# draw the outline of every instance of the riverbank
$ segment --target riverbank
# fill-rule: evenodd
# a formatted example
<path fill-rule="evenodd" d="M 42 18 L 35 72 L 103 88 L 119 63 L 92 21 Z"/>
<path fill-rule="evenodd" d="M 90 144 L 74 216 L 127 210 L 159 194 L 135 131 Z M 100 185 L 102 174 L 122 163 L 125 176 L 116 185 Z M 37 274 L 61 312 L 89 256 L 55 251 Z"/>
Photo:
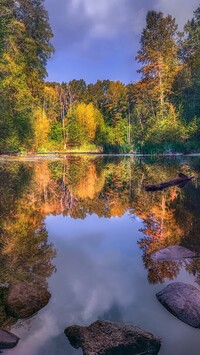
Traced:
<path fill-rule="evenodd" d="M 4 154 L 0 155 L 0 161 L 30 161 L 47 160 L 45 159 L 52 160 L 61 160 L 67 158 L 65 157 L 74 156 L 100 156 L 104 157 L 108 156 L 117 157 L 123 156 L 132 157 L 165 157 L 191 157 L 200 156 L 200 153 L 194 153 L 186 154 L 180 153 L 156 154 L 140 154 L 136 153 L 118 154 L 110 154 L 94 152 L 48 152 L 48 153 L 26 154 L 28 155 L 16 154 Z"/>

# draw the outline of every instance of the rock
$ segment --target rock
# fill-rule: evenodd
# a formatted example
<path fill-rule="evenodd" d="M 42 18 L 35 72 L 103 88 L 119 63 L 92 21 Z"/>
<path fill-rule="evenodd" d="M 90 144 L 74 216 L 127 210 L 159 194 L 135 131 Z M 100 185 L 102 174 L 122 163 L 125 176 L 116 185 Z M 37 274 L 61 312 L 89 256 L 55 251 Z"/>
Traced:
<path fill-rule="evenodd" d="M 65 329 L 65 334 L 74 348 L 82 348 L 83 352 L 83 355 L 121 355 L 158 354 L 161 344 L 161 340 L 149 333 L 137 327 L 130 325 L 99 320 L 87 327 L 76 326 L 71 326 Z"/>
<path fill-rule="evenodd" d="M 14 348 L 17 344 L 19 340 L 19 337 L 5 330 L 0 328 L 0 349 L 9 349 Z"/>
<path fill-rule="evenodd" d="M 32 315 L 37 312 L 42 308 L 48 303 L 51 296 L 47 289 L 39 285 L 26 282 L 15 282 L 10 285 L 6 301 L 6 305 L 5 303 L 7 313 L 17 318 L 26 318 Z"/>
<path fill-rule="evenodd" d="M 160 303 L 171 313 L 179 319 L 185 323 L 195 328 L 200 328 L 200 291 L 195 287 L 189 284 L 178 282 L 174 282 L 176 283 L 172 283 L 165 288 L 163 290 L 156 294 L 156 296 Z"/>
<path fill-rule="evenodd" d="M 151 255 L 152 260 L 157 262 L 160 261 L 172 261 L 181 260 L 185 258 L 195 258 L 196 256 L 196 254 L 190 250 L 184 247 L 180 246 L 169 246 L 169 247 L 162 249 L 156 252 Z"/>

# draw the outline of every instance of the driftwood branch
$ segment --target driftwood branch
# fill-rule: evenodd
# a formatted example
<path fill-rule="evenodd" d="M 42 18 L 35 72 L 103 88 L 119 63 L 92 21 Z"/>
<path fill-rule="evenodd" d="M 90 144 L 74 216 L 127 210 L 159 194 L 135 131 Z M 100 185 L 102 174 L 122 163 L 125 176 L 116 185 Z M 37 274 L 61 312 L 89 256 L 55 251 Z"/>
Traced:
<path fill-rule="evenodd" d="M 166 182 L 162 182 L 158 184 L 154 185 L 149 185 L 145 186 L 145 190 L 148 191 L 153 191 L 162 190 L 171 186 L 177 186 L 181 187 L 185 186 L 188 182 L 194 178 L 194 176 L 187 176 L 181 173 L 178 175 L 179 176 L 175 178 Z"/>

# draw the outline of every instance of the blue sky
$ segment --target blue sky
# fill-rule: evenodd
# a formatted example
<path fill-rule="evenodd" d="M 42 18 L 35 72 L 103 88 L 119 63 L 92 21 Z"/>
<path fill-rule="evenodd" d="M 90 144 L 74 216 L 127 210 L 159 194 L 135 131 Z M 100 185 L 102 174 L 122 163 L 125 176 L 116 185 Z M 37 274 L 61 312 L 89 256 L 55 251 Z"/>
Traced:
<path fill-rule="evenodd" d="M 125 83 L 135 82 L 139 78 L 137 72 L 138 65 L 135 61 L 135 56 L 140 46 L 139 42 L 142 30 L 145 26 L 146 11 L 151 10 L 161 11 L 165 14 L 170 14 L 175 17 L 181 30 L 187 21 L 193 17 L 193 11 L 199 6 L 199 0 L 45 0 L 45 5 L 49 13 L 50 22 L 54 35 L 53 44 L 55 48 L 55 52 L 49 61 L 47 66 L 48 76 L 47 81 L 68 82 L 74 79 L 83 79 L 88 83 L 96 82 L 97 79 L 102 79 L 119 80 Z"/>

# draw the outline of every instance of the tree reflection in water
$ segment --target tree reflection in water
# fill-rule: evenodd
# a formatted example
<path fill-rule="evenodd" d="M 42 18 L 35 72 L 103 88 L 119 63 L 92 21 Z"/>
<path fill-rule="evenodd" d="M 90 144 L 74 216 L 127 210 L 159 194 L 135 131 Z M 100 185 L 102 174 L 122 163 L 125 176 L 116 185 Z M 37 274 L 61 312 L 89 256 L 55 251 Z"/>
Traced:
<path fill-rule="evenodd" d="M 130 215 L 139 217 L 143 222 L 142 232 L 144 236 L 137 242 L 143 253 L 144 266 L 148 271 L 148 277 L 150 284 L 162 283 L 166 279 L 171 280 L 177 276 L 182 267 L 196 276 L 196 282 L 200 283 L 200 260 L 196 259 L 179 261 L 155 262 L 151 259 L 151 254 L 163 248 L 173 245 L 181 245 L 199 253 L 200 219 L 199 221 L 200 206 L 199 202 L 200 188 L 198 178 L 181 189 L 175 186 L 163 191 L 146 192 L 144 188 L 145 184 L 153 184 L 157 182 L 170 180 L 180 172 L 197 176 L 200 170 L 198 159 L 194 159 L 189 162 L 185 159 L 180 161 L 175 159 L 157 160 L 149 160 L 126 157 L 120 158 L 76 156 L 78 157 L 68 157 L 63 161 L 56 161 L 52 162 L 45 160 L 32 163 L 7 162 L 0 165 L 0 212 L 1 216 L 0 225 L 1 261 L 0 280 L 1 284 L 8 284 L 12 281 L 21 280 L 48 286 L 48 279 L 54 270 L 53 259 L 55 255 L 55 251 L 52 245 L 48 243 L 48 235 L 45 225 L 45 217 L 51 214 L 69 216 L 75 219 L 79 218 L 83 219 L 89 214 L 95 214 L 101 217 L 123 216 L 128 210 Z M 7 320 L 4 311 L 1 310 L 1 320 L 2 326 Z M 0 296 L 3 300 L 6 291 L 2 288 Z"/>
<path fill-rule="evenodd" d="M 0 294 L 1 301 L 0 316 L 1 327 L 8 326 L 17 321 L 12 318 L 6 313 L 4 305 L 7 294 L 7 288 L 12 282 L 25 281 L 43 288 L 48 288 L 47 278 L 50 277 L 54 270 L 54 266 L 51 261 L 55 256 L 55 252 L 52 245 L 48 243 L 48 236 L 44 222 L 45 215 L 39 207 L 39 201 L 36 196 L 41 188 L 39 180 L 36 183 L 34 172 L 34 166 L 26 165 L 15 163 L 10 164 L 3 164 L 0 168 L 0 180 L 1 178 L 0 191 L 1 198 L 0 207 L 1 218 L 0 225 L 0 240 L 1 246 L 0 261 L 1 265 L 0 272 L 0 282 L 2 286 Z"/>

